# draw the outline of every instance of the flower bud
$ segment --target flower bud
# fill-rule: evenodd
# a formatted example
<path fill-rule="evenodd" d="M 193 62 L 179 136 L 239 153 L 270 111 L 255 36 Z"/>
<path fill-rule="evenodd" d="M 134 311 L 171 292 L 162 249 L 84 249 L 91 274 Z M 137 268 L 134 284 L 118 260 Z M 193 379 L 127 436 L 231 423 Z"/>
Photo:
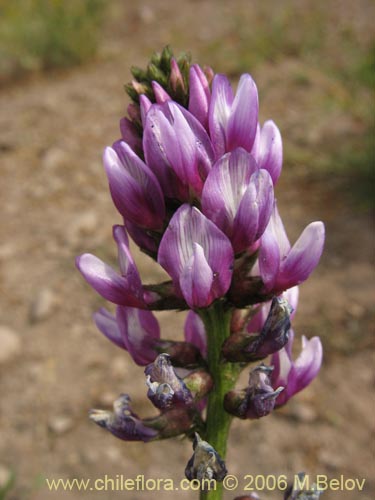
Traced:
<path fill-rule="evenodd" d="M 195 437 L 193 445 L 194 452 L 187 465 L 185 471 L 186 478 L 190 480 L 197 479 L 201 481 L 204 479 L 213 479 L 222 482 L 227 473 L 227 471 L 225 463 L 213 447 L 207 442 L 202 440 L 198 433 L 195 433 Z"/>
<path fill-rule="evenodd" d="M 275 405 L 275 400 L 283 389 L 281 386 L 275 392 L 270 384 L 269 376 L 273 369 L 262 364 L 250 372 L 249 383 L 247 388 L 243 390 L 234 390 L 227 393 L 224 399 L 224 407 L 226 411 L 242 419 L 256 419 L 265 416 L 271 412 Z"/>

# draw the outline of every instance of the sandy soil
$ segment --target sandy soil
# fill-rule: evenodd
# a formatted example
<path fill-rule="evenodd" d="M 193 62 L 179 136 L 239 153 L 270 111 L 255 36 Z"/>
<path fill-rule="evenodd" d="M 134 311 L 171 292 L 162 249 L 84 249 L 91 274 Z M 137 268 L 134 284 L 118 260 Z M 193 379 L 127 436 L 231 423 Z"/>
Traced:
<path fill-rule="evenodd" d="M 102 59 L 78 70 L 39 77 L 3 89 L 0 93 L 1 222 L 0 231 L 0 287 L 2 299 L 1 327 L 16 341 L 8 357 L 0 358 L 0 390 L 3 398 L 0 410 L 0 471 L 14 470 L 16 477 L 10 500 L 118 498 L 140 499 L 155 498 L 156 493 L 132 492 L 48 492 L 43 478 L 94 478 L 117 475 L 180 479 L 192 449 L 188 440 L 173 440 L 148 444 L 120 442 L 87 420 L 87 411 L 93 407 L 108 407 L 120 392 L 131 393 L 136 410 L 144 416 L 154 411 L 146 399 L 142 368 L 135 367 L 128 356 L 99 335 L 91 321 L 91 313 L 103 303 L 81 279 L 74 267 L 74 256 L 87 250 L 115 263 L 115 247 L 111 238 L 111 226 L 120 220 L 111 203 L 101 162 L 101 150 L 119 136 L 118 123 L 127 103 L 121 84 L 128 80 L 130 64 L 143 64 L 152 46 L 158 48 L 171 40 L 177 48 L 192 47 L 197 60 L 207 40 L 227 30 L 231 19 L 230 3 L 222 2 L 211 21 L 214 2 L 160 2 L 157 9 L 150 1 L 125 7 L 124 24 L 116 24 L 116 35 L 105 40 Z M 232 429 L 227 464 L 230 472 L 242 478 L 245 474 L 292 475 L 304 469 L 307 473 L 366 479 L 364 492 L 326 492 L 323 500 L 375 498 L 374 457 L 370 439 L 374 429 L 373 356 L 371 346 L 374 281 L 371 260 L 374 241 L 370 213 L 357 209 L 345 188 L 345 179 L 310 172 L 308 165 L 286 166 L 276 194 L 292 241 L 311 220 L 323 220 L 327 227 L 327 244 L 320 266 L 301 290 L 300 305 L 294 324 L 297 334 L 321 335 L 325 346 L 324 364 L 319 378 L 285 409 L 257 422 L 235 422 Z M 254 73 L 262 95 L 261 108 L 262 118 L 273 117 L 283 133 L 285 149 L 305 133 L 306 148 L 319 148 L 319 140 L 329 132 L 333 141 L 342 141 L 359 126 L 343 110 L 341 115 L 326 114 L 324 122 L 314 108 L 314 95 L 321 90 L 321 75 L 307 88 L 296 87 L 290 76 L 299 61 L 284 57 L 279 63 L 259 65 Z M 164 338 L 181 338 L 182 313 L 159 313 Z M 134 250 L 145 282 L 156 282 L 165 276 L 150 260 Z M 274 492 L 263 492 L 261 499 L 281 498 Z M 354 8 L 353 23 L 366 22 Z M 173 499 L 176 493 L 158 493 L 158 498 Z M 179 492 L 179 498 L 195 498 L 196 494 Z M 238 13 L 247 6 L 238 2 Z M 235 493 L 227 493 L 226 500 L 234 498 Z"/>

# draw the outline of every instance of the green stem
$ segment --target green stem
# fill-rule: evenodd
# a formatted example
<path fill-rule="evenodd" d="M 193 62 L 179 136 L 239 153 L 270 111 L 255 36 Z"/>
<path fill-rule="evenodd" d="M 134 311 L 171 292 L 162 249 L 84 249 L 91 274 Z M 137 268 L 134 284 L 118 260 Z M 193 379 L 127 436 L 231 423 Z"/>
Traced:
<path fill-rule="evenodd" d="M 240 369 L 238 365 L 222 361 L 221 348 L 224 341 L 230 334 L 230 325 L 232 310 L 228 308 L 222 302 L 218 302 L 207 309 L 201 310 L 199 313 L 205 325 L 208 341 L 208 354 L 207 358 L 209 370 L 214 381 L 214 387 L 209 396 L 207 409 L 206 428 L 206 434 L 205 438 L 210 445 L 217 451 L 223 460 L 225 460 L 228 435 L 232 417 L 224 410 L 223 403 L 224 395 L 233 388 L 239 374 Z M 207 492 L 201 492 L 200 496 L 200 500 L 221 500 L 223 493 L 222 483 L 217 483 L 217 489 Z"/>

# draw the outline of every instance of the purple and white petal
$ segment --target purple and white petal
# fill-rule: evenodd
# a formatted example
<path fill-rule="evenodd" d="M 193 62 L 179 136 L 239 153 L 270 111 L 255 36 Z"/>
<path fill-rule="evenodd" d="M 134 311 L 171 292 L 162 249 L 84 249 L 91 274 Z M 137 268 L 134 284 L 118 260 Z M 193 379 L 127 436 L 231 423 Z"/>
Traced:
<path fill-rule="evenodd" d="M 196 346 L 200 351 L 203 357 L 207 357 L 207 338 L 203 321 L 198 314 L 191 310 L 190 310 L 187 315 L 185 322 L 184 329 L 184 335 L 186 342 L 189 342 Z"/>
<path fill-rule="evenodd" d="M 121 335 L 125 346 L 127 350 L 137 365 L 145 366 L 155 360 L 157 353 L 155 350 L 155 344 L 160 338 L 160 328 L 157 320 L 153 314 L 149 311 L 131 307 L 118 306 L 116 312 L 116 318 Z"/>
<path fill-rule="evenodd" d="M 297 285 L 305 281 L 317 265 L 322 254 L 325 237 L 325 231 L 323 222 L 318 221 L 312 223 L 307 226 L 297 241 L 293 246 L 285 260 L 281 262 L 278 280 L 278 287 L 283 290 L 292 286 Z"/>
<path fill-rule="evenodd" d="M 98 329 L 110 340 L 119 347 L 123 349 L 126 349 L 121 333 L 117 324 L 116 319 L 109 311 L 104 308 L 100 308 L 93 316 L 94 321 Z"/>
<path fill-rule="evenodd" d="M 149 168 L 132 150 L 126 143 L 122 142 L 114 143 L 114 148 L 106 148 L 104 155 L 104 163 L 109 183 L 112 198 L 116 207 L 124 218 L 138 225 L 153 229 L 161 229 L 165 215 L 164 197 L 158 181 L 153 173 Z"/>
<path fill-rule="evenodd" d="M 172 218 L 159 246 L 158 261 L 172 278 L 177 288 L 179 288 L 179 282 L 182 272 L 189 263 L 194 251 L 194 244 L 198 243 L 202 248 L 207 262 L 213 273 L 212 293 L 215 298 L 224 295 L 230 286 L 234 254 L 231 244 L 227 237 L 208 219 L 196 208 L 184 203 L 177 211 Z"/>
<path fill-rule="evenodd" d="M 210 98 L 210 90 L 206 75 L 198 65 L 195 64 L 190 67 L 189 80 L 189 102 L 188 109 L 191 114 L 195 116 L 204 127 L 208 130 L 208 113 Z"/>
<path fill-rule="evenodd" d="M 193 252 L 187 264 L 182 271 L 179 282 L 181 291 L 189 307 L 194 308 L 198 308 L 205 307 L 212 303 L 215 297 L 212 296 L 211 291 L 213 280 L 213 273 L 205 257 L 203 248 L 197 243 L 193 243 Z"/>
<path fill-rule="evenodd" d="M 140 151 L 142 148 L 142 141 L 140 136 L 135 126 L 128 118 L 125 117 L 120 120 L 120 129 L 122 140 L 126 142 L 130 147 L 134 151 Z"/>
<path fill-rule="evenodd" d="M 270 174 L 275 185 L 281 173 L 283 158 L 282 138 L 279 129 L 272 120 L 270 120 L 265 122 L 261 130 L 259 140 L 259 148 L 256 157 L 260 167 L 267 170 Z"/>
<path fill-rule="evenodd" d="M 226 145 L 227 151 L 231 151 L 238 147 L 243 147 L 246 151 L 251 152 L 256 135 L 258 122 L 258 114 L 259 108 L 257 87 L 250 75 L 246 74 L 241 76 L 235 98 L 232 105 L 227 127 L 227 143 Z"/>
<path fill-rule="evenodd" d="M 227 141 L 226 136 L 228 123 L 234 98 L 233 91 L 229 81 L 225 75 L 218 74 L 213 78 L 211 99 L 209 109 L 209 127 L 210 135 L 214 148 L 216 154 L 216 158 L 220 158 L 227 150 Z"/>
<path fill-rule="evenodd" d="M 227 236 L 231 237 L 233 230 L 233 223 L 237 210 L 245 191 L 250 182 L 251 176 L 258 168 L 254 158 L 242 148 L 239 148 L 234 151 L 226 154 L 217 161 L 209 173 L 204 186 L 201 199 L 203 213 L 219 227 Z"/>
<path fill-rule="evenodd" d="M 76 258 L 76 265 L 79 270 L 85 279 L 101 296 L 110 301 L 117 304 L 128 305 L 134 307 L 144 307 L 144 302 L 137 283 L 133 283 L 128 279 L 115 272 L 114 269 L 93 255 L 89 254 L 84 254 Z"/>

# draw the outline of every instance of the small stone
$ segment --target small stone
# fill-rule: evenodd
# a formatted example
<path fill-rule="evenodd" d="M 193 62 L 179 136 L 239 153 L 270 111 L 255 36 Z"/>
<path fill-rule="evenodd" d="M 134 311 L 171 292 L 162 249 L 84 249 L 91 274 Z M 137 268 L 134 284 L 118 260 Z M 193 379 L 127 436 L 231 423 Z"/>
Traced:
<path fill-rule="evenodd" d="M 48 423 L 48 425 L 49 429 L 54 433 L 58 435 L 64 434 L 65 433 L 72 429 L 74 424 L 73 420 L 70 417 L 63 415 L 52 417 Z"/>
<path fill-rule="evenodd" d="M 305 404 L 297 404 L 293 410 L 293 417 L 297 419 L 299 421 L 305 423 L 310 423 L 314 422 L 317 418 L 317 414 L 315 410 L 310 406 Z"/>
<path fill-rule="evenodd" d="M 31 322 L 37 322 L 43 320 L 48 317 L 51 313 L 53 309 L 56 304 L 56 298 L 53 292 L 48 288 L 44 288 L 37 292 L 31 305 L 30 314 L 30 318 Z"/>
<path fill-rule="evenodd" d="M 19 353 L 21 349 L 21 342 L 17 334 L 10 328 L 6 326 L 0 326 L 0 365 L 9 361 L 15 358 Z"/>
<path fill-rule="evenodd" d="M 75 245 L 83 238 L 94 234 L 98 227 L 98 221 L 97 214 L 93 211 L 87 211 L 76 217 L 74 219 L 68 227 L 66 237 L 68 241 L 71 245 Z"/>
<path fill-rule="evenodd" d="M 54 147 L 47 150 L 44 154 L 42 160 L 42 166 L 47 169 L 52 170 L 57 169 L 63 167 L 66 157 L 66 152 L 61 149 Z"/>
<path fill-rule="evenodd" d="M 12 473 L 10 469 L 4 465 L 0 463 L 0 493 L 12 480 Z"/>

